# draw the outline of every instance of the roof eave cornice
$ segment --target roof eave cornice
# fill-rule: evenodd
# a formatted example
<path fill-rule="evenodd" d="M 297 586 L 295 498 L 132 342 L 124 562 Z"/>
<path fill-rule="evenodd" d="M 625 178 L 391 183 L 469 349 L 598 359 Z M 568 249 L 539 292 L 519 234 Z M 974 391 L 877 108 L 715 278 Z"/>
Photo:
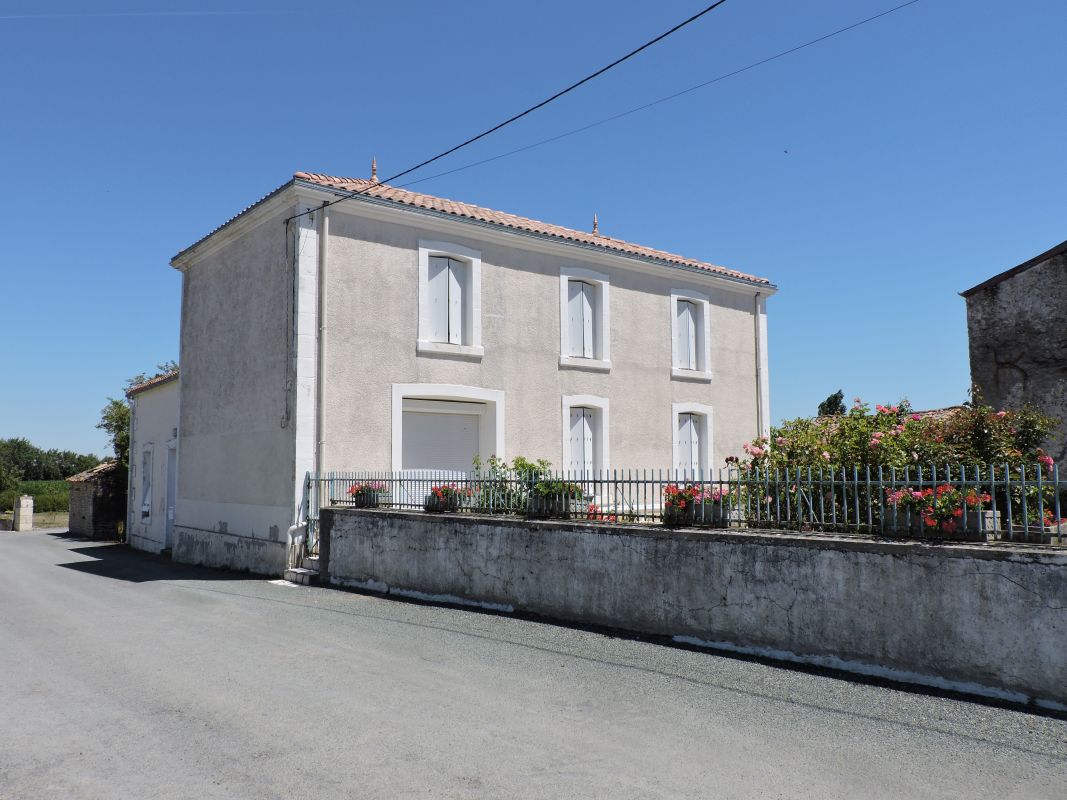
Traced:
<path fill-rule="evenodd" d="M 758 292 L 767 297 L 777 292 L 778 288 L 774 283 L 749 280 L 699 267 L 682 264 L 664 259 L 632 253 L 543 233 L 515 228 L 440 211 L 413 206 L 386 199 L 321 185 L 312 181 L 297 178 L 292 182 L 303 199 L 307 200 L 330 196 L 355 201 L 374 207 L 460 223 L 507 236 L 517 236 L 582 250 L 612 259 L 621 259 L 625 262 L 636 262 L 669 269 L 675 272 L 682 271 L 706 280 L 723 281 L 735 287 Z"/>

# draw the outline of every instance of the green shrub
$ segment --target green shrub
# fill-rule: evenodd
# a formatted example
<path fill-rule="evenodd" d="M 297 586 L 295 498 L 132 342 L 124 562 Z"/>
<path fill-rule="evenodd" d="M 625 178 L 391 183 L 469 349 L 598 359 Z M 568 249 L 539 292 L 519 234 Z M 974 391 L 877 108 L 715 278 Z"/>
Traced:
<path fill-rule="evenodd" d="M 23 481 L 15 488 L 0 493 L 0 511 L 11 511 L 18 496 L 29 494 L 34 497 L 34 511 L 39 512 L 60 512 L 69 510 L 69 484 L 63 480 L 50 480 L 46 481 Z"/>

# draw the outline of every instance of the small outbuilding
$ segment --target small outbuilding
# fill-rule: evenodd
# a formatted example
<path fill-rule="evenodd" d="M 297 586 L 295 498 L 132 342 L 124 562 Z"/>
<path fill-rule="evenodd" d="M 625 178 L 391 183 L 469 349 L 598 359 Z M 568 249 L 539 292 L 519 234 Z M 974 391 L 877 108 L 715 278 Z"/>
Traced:
<path fill-rule="evenodd" d="M 118 461 L 108 461 L 86 471 L 67 478 L 70 488 L 69 533 L 95 539 L 120 539 L 124 532 L 126 506 L 127 470 Z"/>
<path fill-rule="evenodd" d="M 126 538 L 131 547 L 155 553 L 170 551 L 175 546 L 174 524 L 177 495 L 177 446 L 179 415 L 179 372 L 175 370 L 154 377 L 129 389 L 126 394 L 131 409 L 130 460 Z"/>

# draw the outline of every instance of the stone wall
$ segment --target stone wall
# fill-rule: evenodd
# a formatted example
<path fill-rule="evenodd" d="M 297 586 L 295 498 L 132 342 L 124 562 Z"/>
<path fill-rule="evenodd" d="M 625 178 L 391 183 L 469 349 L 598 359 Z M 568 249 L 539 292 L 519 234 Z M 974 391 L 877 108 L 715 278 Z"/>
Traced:
<path fill-rule="evenodd" d="M 121 468 L 95 480 L 70 483 L 69 533 L 95 539 L 113 539 L 120 538 L 126 510 L 126 470 Z"/>
<path fill-rule="evenodd" d="M 323 509 L 321 553 L 329 580 L 336 584 L 535 613 L 558 619 L 677 637 L 694 642 L 1017 700 L 1067 705 L 1067 551 L 893 542 L 857 538 L 721 531 L 714 533 L 458 515 L 437 516 L 411 512 Z"/>
<path fill-rule="evenodd" d="M 1018 408 L 1027 403 L 1047 414 L 1064 421 L 1048 448 L 1062 469 L 1067 468 L 1067 253 L 1061 252 L 1010 276 L 966 293 L 971 379 L 981 387 L 985 401 L 999 408 Z"/>

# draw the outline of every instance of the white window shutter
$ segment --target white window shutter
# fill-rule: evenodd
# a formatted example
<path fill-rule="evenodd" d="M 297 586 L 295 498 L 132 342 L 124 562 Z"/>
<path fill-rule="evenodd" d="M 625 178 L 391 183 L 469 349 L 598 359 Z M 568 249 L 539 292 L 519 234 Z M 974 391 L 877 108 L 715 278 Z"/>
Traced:
<path fill-rule="evenodd" d="M 677 361 L 676 366 L 685 369 L 696 369 L 696 314 L 693 304 L 680 299 L 677 303 L 676 313 L 677 317 L 676 330 L 677 341 L 676 345 L 677 355 Z"/>
<path fill-rule="evenodd" d="M 695 476 L 697 472 L 703 468 L 700 458 L 700 419 L 697 414 L 679 414 L 678 423 L 678 458 L 677 469 L 688 476 Z"/>
<path fill-rule="evenodd" d="M 572 279 L 568 284 L 568 341 L 569 349 L 567 354 L 573 356 L 582 356 L 584 352 L 584 327 L 583 306 L 584 300 L 583 283 Z"/>
<path fill-rule="evenodd" d="M 152 500 L 153 453 L 151 448 L 147 448 L 143 451 L 142 458 L 142 507 L 141 505 L 142 516 L 150 516 Z"/>
<path fill-rule="evenodd" d="M 583 447 L 582 451 L 583 465 L 583 471 L 587 474 L 592 474 L 594 469 L 594 452 L 593 431 L 594 429 L 592 416 L 594 412 L 589 409 L 583 409 Z"/>
<path fill-rule="evenodd" d="M 696 473 L 704 468 L 700 456 L 700 417 L 695 414 L 689 414 L 690 445 L 689 458 L 692 471 Z"/>
<path fill-rule="evenodd" d="M 582 286 L 583 342 L 582 355 L 587 358 L 595 358 L 594 337 L 595 287 L 583 281 Z"/>
<path fill-rule="evenodd" d="M 448 258 L 448 342 L 454 344 L 463 344 L 463 318 L 464 300 L 463 296 L 464 278 L 464 263 Z"/>
<path fill-rule="evenodd" d="M 449 259 L 442 257 L 430 257 L 428 267 L 428 281 L 427 281 L 429 321 L 429 337 L 431 341 L 440 342 L 449 342 L 449 310 L 448 306 L 449 296 Z"/>
<path fill-rule="evenodd" d="M 698 367 L 697 358 L 698 353 L 697 346 L 697 323 L 699 315 L 696 304 L 687 301 L 686 305 L 688 309 L 688 332 L 687 336 L 688 340 L 688 368 L 694 370 Z"/>
<path fill-rule="evenodd" d="M 570 413 L 570 445 L 567 462 L 567 469 L 575 473 L 581 472 L 584 467 L 585 416 L 585 408 L 571 408 Z"/>

